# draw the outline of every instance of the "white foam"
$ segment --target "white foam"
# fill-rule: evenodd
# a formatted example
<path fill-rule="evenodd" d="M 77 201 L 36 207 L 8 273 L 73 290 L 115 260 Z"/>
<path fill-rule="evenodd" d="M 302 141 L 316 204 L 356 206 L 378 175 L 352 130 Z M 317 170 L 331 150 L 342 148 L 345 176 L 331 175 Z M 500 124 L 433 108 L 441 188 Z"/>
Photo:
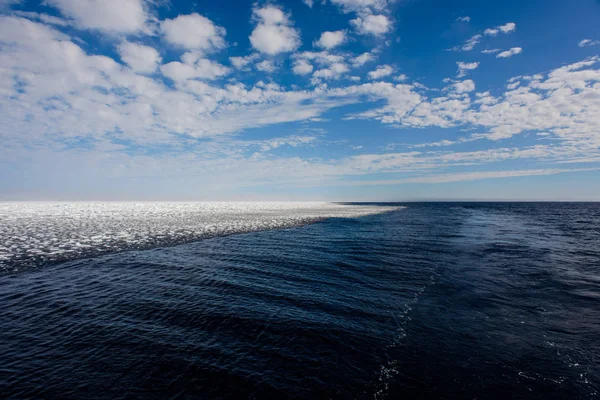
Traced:
<path fill-rule="evenodd" d="M 146 248 L 186 242 L 203 238 L 302 225 L 333 217 L 352 218 L 390 211 L 399 207 L 389 207 L 327 203 L 271 202 L 242 203 L 238 202 L 202 202 L 192 203 L 142 202 L 84 202 L 66 203 L 44 202 L 0 202 L 0 270 L 50 261 L 76 258 L 82 256 L 135 248 Z"/>

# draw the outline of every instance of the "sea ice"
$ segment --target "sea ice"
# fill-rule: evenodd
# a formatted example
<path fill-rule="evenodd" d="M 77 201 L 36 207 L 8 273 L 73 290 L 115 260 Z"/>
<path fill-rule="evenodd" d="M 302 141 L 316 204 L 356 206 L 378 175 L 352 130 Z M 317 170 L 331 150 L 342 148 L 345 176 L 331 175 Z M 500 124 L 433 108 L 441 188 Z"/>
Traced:
<path fill-rule="evenodd" d="M 389 207 L 327 203 L 271 202 L 198 202 L 194 203 L 166 202 L 77 202 L 65 203 L 43 202 L 0 202 L 0 271 L 50 262 L 66 260 L 129 249 L 141 249 L 176 244 L 211 237 L 304 225 L 332 217 L 343 218 L 352 218 L 389 211 L 398 207 Z"/>

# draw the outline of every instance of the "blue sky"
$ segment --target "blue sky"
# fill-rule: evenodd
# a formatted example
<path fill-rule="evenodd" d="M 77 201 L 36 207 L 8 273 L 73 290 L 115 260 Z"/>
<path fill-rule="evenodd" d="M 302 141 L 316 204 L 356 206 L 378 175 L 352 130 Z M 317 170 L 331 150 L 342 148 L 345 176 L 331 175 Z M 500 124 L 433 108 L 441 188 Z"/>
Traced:
<path fill-rule="evenodd" d="M 600 200 L 600 0 L 557 1 L 311 0 L 266 1 L 96 0 L 0 0 L 0 169 L 0 199 L 113 200 L 350 200 L 385 201 L 453 199 L 478 200 Z"/>

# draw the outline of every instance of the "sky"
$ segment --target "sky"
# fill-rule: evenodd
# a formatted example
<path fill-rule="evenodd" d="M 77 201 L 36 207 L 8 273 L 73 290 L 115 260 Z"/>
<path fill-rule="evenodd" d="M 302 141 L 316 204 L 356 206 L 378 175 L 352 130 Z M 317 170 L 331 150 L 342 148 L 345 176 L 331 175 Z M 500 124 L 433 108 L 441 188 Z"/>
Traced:
<path fill-rule="evenodd" d="M 346 201 L 477 200 L 600 200 L 600 0 L 451 0 L 281 0 L 277 1 L 91 0 L 0 0 L 0 200 L 321 200 Z"/>

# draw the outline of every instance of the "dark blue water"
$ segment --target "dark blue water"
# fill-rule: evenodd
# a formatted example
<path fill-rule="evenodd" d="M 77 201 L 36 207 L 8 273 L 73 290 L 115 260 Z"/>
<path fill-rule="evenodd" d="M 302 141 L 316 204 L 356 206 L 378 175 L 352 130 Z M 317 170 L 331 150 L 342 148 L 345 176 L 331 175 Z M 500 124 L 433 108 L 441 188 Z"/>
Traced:
<path fill-rule="evenodd" d="M 91 399 L 302 398 L 493 398 L 598 398 L 600 387 L 600 204 L 520 204 L 408 204 L 406 209 L 357 219 L 332 219 L 304 227 L 215 238 L 168 248 L 126 252 L 0 275 L 0 398 Z"/>

